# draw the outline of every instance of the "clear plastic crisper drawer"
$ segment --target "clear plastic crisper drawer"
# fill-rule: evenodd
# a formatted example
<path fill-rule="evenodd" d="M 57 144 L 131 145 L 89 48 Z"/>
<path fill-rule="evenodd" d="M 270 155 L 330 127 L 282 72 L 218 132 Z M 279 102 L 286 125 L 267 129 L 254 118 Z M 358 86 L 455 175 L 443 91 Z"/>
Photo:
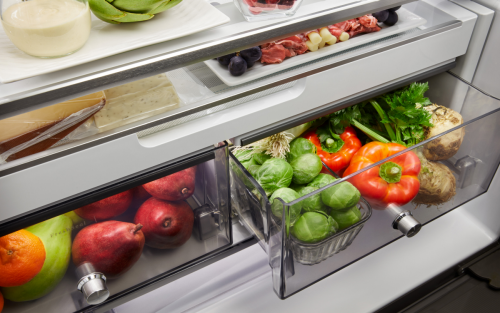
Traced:
<path fill-rule="evenodd" d="M 243 224 L 256 235 L 261 246 L 268 255 L 274 289 L 279 298 L 284 299 L 403 236 L 418 236 L 419 231 L 425 231 L 425 224 L 487 191 L 500 162 L 500 141 L 496 139 L 500 129 L 500 101 L 465 83 L 448 73 L 444 73 L 431 78 L 428 82 L 430 89 L 426 96 L 444 110 L 451 108 L 461 114 L 464 122 L 437 135 L 408 148 L 402 147 L 387 153 L 373 154 L 375 150 L 382 152 L 385 144 L 371 142 L 363 146 L 353 158 L 341 179 L 331 180 L 328 184 L 291 201 L 284 201 L 281 197 L 265 193 L 264 189 L 232 152 L 230 154 L 231 197 L 232 206 Z M 318 222 L 314 222 L 304 203 L 319 194 L 324 202 L 324 194 L 348 182 L 361 193 L 355 208 L 360 212 L 355 223 L 343 228 L 334 227 L 325 234 L 320 232 L 330 227 L 330 216 L 341 226 L 343 208 L 328 207 L 315 215 Z M 357 167 L 352 164 L 358 155 L 363 157 L 364 166 Z M 336 175 L 323 166 L 322 175 Z M 391 189 L 390 183 L 395 184 L 400 189 Z M 328 222 L 319 222 L 323 215 Z M 298 188 L 292 184 L 289 188 Z"/>
<path fill-rule="evenodd" d="M 29 312 L 91 312 L 126 296 L 130 299 L 142 288 L 165 285 L 172 276 L 215 255 L 232 244 L 232 238 L 229 195 L 228 148 L 226 143 L 220 143 L 215 147 L 208 148 L 202 153 L 187 157 L 175 163 L 153 169 L 108 186 L 102 186 L 83 195 L 49 208 L 41 220 L 26 222 L 24 228 L 0 234 L 0 293 L 5 301 L 4 312 L 14 313 Z"/>

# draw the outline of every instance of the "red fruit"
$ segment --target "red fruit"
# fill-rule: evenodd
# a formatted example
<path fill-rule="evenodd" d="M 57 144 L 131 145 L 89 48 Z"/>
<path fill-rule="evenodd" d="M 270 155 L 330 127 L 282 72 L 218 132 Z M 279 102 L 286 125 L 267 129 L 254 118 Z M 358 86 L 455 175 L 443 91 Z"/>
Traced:
<path fill-rule="evenodd" d="M 77 266 L 87 262 L 92 264 L 97 272 L 102 272 L 108 278 L 116 277 L 124 273 L 132 267 L 139 258 L 142 252 L 145 241 L 144 235 L 141 230 L 142 225 L 116 221 L 107 221 L 88 226 L 82 229 L 75 238 L 72 247 L 72 255 L 74 264 Z"/>
<path fill-rule="evenodd" d="M 138 186 L 132 189 L 134 202 L 135 201 L 139 202 L 143 202 L 145 201 L 151 197 L 151 194 L 150 194 L 145 190 L 143 186 Z"/>
<path fill-rule="evenodd" d="M 163 200 L 176 201 L 185 200 L 193 194 L 195 189 L 195 182 L 196 166 L 189 168 L 170 175 L 145 184 L 143 186 L 146 191 L 153 196 Z"/>
<path fill-rule="evenodd" d="M 266 0 L 264 1 L 268 4 L 276 4 L 281 0 Z"/>
<path fill-rule="evenodd" d="M 87 220 L 100 221 L 114 217 L 119 215 L 125 212 L 130 205 L 133 199 L 133 193 L 131 189 L 126 191 L 101 200 L 82 207 L 78 209 L 74 210 L 77 215 Z"/>
<path fill-rule="evenodd" d="M 154 248 L 163 249 L 170 249 L 179 247 L 185 243 L 191 236 L 194 220 L 194 214 L 191 208 L 185 201 L 171 202 L 152 197 L 142 204 L 137 212 L 133 223 L 144 225 L 142 230 L 146 238 L 146 245 Z"/>

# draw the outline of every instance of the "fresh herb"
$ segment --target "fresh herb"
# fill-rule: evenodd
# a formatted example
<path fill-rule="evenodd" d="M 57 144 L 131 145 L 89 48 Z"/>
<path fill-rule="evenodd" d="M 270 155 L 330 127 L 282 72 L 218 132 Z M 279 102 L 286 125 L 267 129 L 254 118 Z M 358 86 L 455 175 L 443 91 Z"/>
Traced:
<path fill-rule="evenodd" d="M 344 132 L 345 128 L 352 125 L 358 128 L 372 140 L 387 143 L 390 141 L 385 138 L 388 135 L 368 125 L 377 125 L 376 115 L 375 112 L 370 112 L 369 106 L 365 106 L 365 103 L 361 103 L 338 111 L 330 115 L 330 118 L 328 123 L 330 127 L 335 133 L 340 134 Z"/>
<path fill-rule="evenodd" d="M 390 140 L 407 146 L 411 146 L 421 142 L 424 138 L 424 127 L 432 127 L 430 120 L 432 114 L 427 111 L 423 107 L 431 104 L 430 100 L 423 95 L 429 88 L 427 83 L 420 84 L 418 83 L 412 83 L 411 85 L 403 89 L 382 96 L 370 102 L 377 112 L 380 118 L 380 122 L 384 125 Z"/>
<path fill-rule="evenodd" d="M 329 124 L 330 130 L 337 134 L 341 134 L 347 126 L 352 125 L 359 129 L 371 139 L 375 141 L 386 142 L 395 142 L 409 147 L 418 143 L 424 139 L 424 127 L 430 127 L 434 126 L 430 122 L 431 114 L 422 107 L 432 104 L 429 99 L 423 96 L 428 89 L 428 83 L 414 83 L 407 87 L 371 100 L 366 103 L 362 103 L 341 110 L 330 115 Z"/>

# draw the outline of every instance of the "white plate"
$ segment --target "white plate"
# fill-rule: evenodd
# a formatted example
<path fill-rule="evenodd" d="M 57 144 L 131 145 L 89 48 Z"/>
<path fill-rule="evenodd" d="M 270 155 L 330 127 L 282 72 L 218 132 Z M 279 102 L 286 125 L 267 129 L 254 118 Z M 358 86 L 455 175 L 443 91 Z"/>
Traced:
<path fill-rule="evenodd" d="M 327 46 L 315 52 L 310 52 L 285 59 L 281 64 L 268 64 L 264 65 L 258 62 L 251 68 L 246 71 L 243 75 L 236 77 L 231 75 L 226 67 L 219 64 L 217 60 L 208 60 L 204 62 L 226 85 L 231 86 L 239 85 L 274 73 L 289 68 L 323 57 L 386 37 L 394 35 L 425 24 L 426 20 L 401 7 L 397 12 L 399 19 L 396 25 L 389 27 L 379 24 L 383 28 L 378 32 L 370 33 L 357 36 L 344 42 L 340 42 L 331 46 Z"/>
<path fill-rule="evenodd" d="M 143 22 L 115 25 L 104 22 L 92 15 L 92 27 L 89 39 L 83 48 L 69 56 L 53 59 L 42 59 L 26 55 L 15 47 L 6 35 L 0 23 L 0 82 L 7 83 L 64 69 L 131 50 L 185 36 L 227 23 L 231 19 L 204 0 L 183 0 L 180 4 L 166 11 L 156 15 L 153 19 Z"/>

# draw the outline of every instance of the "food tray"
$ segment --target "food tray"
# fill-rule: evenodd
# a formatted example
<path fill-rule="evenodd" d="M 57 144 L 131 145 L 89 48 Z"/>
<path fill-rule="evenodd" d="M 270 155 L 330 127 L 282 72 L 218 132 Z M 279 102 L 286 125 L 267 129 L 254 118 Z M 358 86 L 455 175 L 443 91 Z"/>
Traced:
<path fill-rule="evenodd" d="M 93 61 L 124 52 L 166 41 L 182 37 L 230 22 L 230 18 L 204 0 L 184 0 L 171 9 L 156 15 L 153 19 L 146 22 L 115 25 L 104 22 L 92 15 L 92 26 L 90 36 L 83 48 L 71 55 L 53 59 L 42 59 L 27 55 L 15 47 L 6 35 L 0 23 L 0 83 L 7 83 L 68 68 Z"/>
<path fill-rule="evenodd" d="M 317 264 L 347 248 L 353 241 L 363 227 L 366 221 L 370 218 L 372 211 L 371 207 L 367 201 L 361 198 L 357 206 L 362 214 L 361 220 L 357 223 L 337 233 L 331 237 L 327 238 L 320 242 L 311 244 L 302 242 L 290 235 L 290 248 L 293 254 L 294 260 L 302 264 L 309 265 Z"/>
<path fill-rule="evenodd" d="M 231 86 L 239 85 L 268 75 L 318 59 L 377 40 L 390 36 L 395 35 L 414 28 L 424 25 L 427 21 L 423 18 L 401 7 L 397 12 L 399 19 L 398 23 L 394 26 L 388 27 L 382 24 L 378 24 L 382 29 L 378 32 L 363 34 L 343 42 L 337 43 L 331 46 L 327 46 L 315 52 L 310 52 L 285 59 L 281 64 L 271 64 L 263 65 L 262 63 L 256 62 L 254 66 L 246 71 L 243 75 L 237 77 L 230 74 L 227 68 L 219 64 L 217 60 L 208 60 L 204 62 L 226 85 Z"/>

